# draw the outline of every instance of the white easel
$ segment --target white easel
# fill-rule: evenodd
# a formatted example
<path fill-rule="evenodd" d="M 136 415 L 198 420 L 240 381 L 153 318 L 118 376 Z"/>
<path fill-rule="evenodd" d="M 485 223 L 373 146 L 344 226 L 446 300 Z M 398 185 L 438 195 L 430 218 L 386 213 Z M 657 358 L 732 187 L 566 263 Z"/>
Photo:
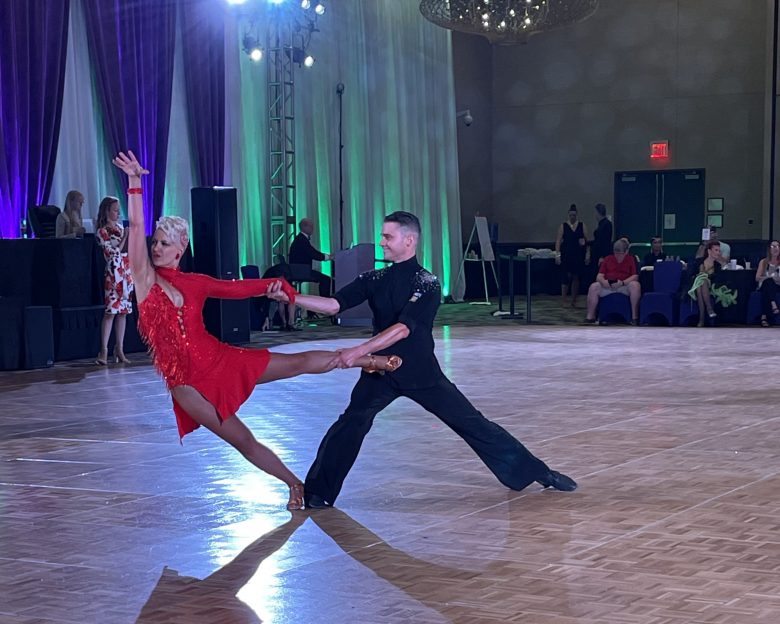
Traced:
<path fill-rule="evenodd" d="M 485 297 L 484 301 L 469 302 L 475 305 L 491 305 L 488 294 L 488 289 L 485 265 L 487 261 L 490 264 L 496 285 L 498 288 L 498 280 L 495 267 L 495 257 L 488 231 L 487 218 L 480 216 L 475 216 L 475 220 L 466 248 L 467 253 L 470 248 L 476 231 L 481 251 L 481 257 L 477 258 L 468 258 L 465 254 L 462 260 L 456 282 L 459 283 L 464 271 L 465 262 L 480 262 L 482 266 L 482 271 Z"/>

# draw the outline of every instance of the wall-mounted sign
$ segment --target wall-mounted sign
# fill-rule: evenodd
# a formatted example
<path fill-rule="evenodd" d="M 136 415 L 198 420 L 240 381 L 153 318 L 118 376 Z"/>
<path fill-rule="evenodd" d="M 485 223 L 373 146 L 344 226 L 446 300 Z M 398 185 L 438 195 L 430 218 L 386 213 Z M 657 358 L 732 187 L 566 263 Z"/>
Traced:
<path fill-rule="evenodd" d="M 669 158 L 669 140 L 661 140 L 659 141 L 652 141 L 650 144 L 650 158 L 654 160 L 663 160 Z"/>

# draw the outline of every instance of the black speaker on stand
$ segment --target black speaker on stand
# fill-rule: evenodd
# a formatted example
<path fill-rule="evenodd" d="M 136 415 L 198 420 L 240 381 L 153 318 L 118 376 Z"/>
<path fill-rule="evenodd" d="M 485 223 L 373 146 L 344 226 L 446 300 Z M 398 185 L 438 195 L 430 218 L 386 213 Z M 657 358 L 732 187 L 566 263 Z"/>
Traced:
<path fill-rule="evenodd" d="M 194 254 L 194 271 L 222 279 L 239 279 L 238 244 L 237 193 L 234 187 L 197 187 L 191 189 L 192 215 L 192 231 Z M 204 320 L 207 330 L 221 341 L 235 344 L 249 342 L 249 300 L 208 300 L 203 311 Z"/>

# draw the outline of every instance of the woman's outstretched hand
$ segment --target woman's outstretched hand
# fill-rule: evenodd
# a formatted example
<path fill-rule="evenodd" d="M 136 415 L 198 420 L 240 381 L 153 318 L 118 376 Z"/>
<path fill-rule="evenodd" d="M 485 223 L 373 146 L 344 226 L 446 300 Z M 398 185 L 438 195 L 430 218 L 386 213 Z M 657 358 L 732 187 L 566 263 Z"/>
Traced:
<path fill-rule="evenodd" d="M 136 158 L 132 151 L 128 151 L 128 155 L 121 151 L 118 156 L 113 159 L 114 165 L 121 169 L 130 178 L 135 178 L 139 179 L 143 175 L 148 175 L 149 171 L 142 167 Z"/>
<path fill-rule="evenodd" d="M 294 302 L 297 294 L 297 292 L 284 278 L 280 278 L 269 285 L 266 293 L 265 293 L 268 298 L 282 303 L 290 303 Z"/>
<path fill-rule="evenodd" d="M 289 303 L 289 298 L 282 288 L 282 283 L 280 279 L 279 281 L 275 281 L 269 285 L 266 295 L 269 299 L 282 303 Z"/>

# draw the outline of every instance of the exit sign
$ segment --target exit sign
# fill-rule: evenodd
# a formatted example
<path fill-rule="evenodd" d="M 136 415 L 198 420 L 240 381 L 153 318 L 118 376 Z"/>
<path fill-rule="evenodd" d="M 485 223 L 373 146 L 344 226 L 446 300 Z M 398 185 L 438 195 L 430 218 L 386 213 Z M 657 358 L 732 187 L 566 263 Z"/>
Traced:
<path fill-rule="evenodd" d="M 660 141 L 654 141 L 650 143 L 650 158 L 654 160 L 661 160 L 669 158 L 669 140 L 662 140 Z"/>

